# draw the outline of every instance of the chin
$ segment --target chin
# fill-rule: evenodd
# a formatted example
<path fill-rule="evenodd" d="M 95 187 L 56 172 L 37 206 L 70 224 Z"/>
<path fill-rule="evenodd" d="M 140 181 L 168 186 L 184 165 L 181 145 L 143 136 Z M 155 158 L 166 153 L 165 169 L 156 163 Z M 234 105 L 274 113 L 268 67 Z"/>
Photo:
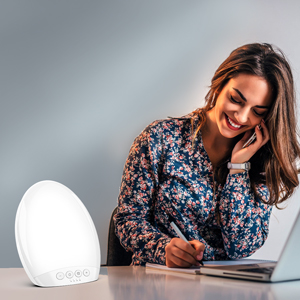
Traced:
<path fill-rule="evenodd" d="M 235 138 L 244 132 L 238 131 L 233 131 L 227 127 L 226 128 L 222 128 L 220 131 L 221 135 L 226 138 L 231 139 Z"/>

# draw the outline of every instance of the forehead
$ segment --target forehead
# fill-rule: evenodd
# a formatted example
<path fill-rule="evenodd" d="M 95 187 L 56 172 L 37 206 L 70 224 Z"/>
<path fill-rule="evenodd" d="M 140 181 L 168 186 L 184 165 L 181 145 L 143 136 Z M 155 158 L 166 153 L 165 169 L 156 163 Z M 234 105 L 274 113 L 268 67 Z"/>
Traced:
<path fill-rule="evenodd" d="M 263 78 L 255 75 L 245 74 L 239 74 L 229 80 L 227 86 L 231 92 L 236 92 L 234 93 L 239 94 L 235 91 L 237 90 L 244 96 L 246 100 L 254 106 L 257 105 L 270 106 L 272 101 L 272 90 L 270 84 Z"/>

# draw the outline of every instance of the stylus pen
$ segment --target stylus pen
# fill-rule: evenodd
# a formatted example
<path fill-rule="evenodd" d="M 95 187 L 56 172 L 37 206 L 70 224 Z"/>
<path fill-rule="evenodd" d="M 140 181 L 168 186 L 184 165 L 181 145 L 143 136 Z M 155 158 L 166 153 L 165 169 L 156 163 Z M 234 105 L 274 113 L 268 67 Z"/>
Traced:
<path fill-rule="evenodd" d="M 173 221 L 170 224 L 171 226 L 175 231 L 180 238 L 186 242 L 189 243 L 185 236 L 182 233 Z M 201 259 L 199 262 L 203 267 L 204 265 L 202 261 Z"/>

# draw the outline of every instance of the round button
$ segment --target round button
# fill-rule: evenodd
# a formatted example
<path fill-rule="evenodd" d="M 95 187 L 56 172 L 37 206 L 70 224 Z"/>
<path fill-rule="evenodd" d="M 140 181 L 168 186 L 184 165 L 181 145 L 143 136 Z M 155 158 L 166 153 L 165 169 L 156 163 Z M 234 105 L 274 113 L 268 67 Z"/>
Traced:
<path fill-rule="evenodd" d="M 56 277 L 58 280 L 62 280 L 64 277 L 64 273 L 60 272 L 59 271 L 56 275 Z"/>
<path fill-rule="evenodd" d="M 87 269 L 86 268 L 83 272 L 83 275 L 87 277 L 88 276 L 90 275 L 90 271 Z"/>
<path fill-rule="evenodd" d="M 80 270 L 76 270 L 75 273 L 76 278 L 77 277 L 81 277 L 82 273 Z"/>
<path fill-rule="evenodd" d="M 73 277 L 73 272 L 69 271 L 66 273 L 66 277 L 70 279 L 71 278 Z"/>

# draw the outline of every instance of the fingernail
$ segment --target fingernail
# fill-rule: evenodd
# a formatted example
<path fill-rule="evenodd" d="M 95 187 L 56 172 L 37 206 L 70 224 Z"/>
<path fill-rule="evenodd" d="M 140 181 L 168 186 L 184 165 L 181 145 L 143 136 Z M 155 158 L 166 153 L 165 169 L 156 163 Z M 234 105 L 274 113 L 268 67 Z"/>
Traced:
<path fill-rule="evenodd" d="M 196 258 L 198 259 L 196 260 L 202 260 L 203 256 L 203 252 L 199 253 L 201 254 L 198 254 Z"/>
<path fill-rule="evenodd" d="M 262 119 L 262 122 L 265 123 L 264 119 Z"/>

